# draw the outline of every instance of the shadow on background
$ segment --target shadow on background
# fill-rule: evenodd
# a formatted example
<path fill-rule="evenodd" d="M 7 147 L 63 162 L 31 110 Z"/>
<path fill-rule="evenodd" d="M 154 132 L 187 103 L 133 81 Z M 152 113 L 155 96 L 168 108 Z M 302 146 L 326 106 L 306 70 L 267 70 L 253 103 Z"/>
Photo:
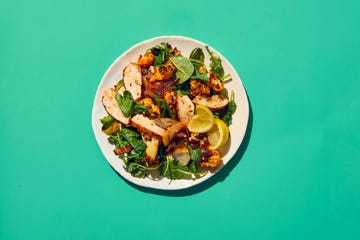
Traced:
<path fill-rule="evenodd" d="M 243 156 L 248 146 L 251 136 L 253 121 L 253 114 L 251 104 L 249 97 L 248 96 L 249 108 L 249 116 L 248 123 L 245 135 L 243 140 L 239 148 L 236 153 L 230 161 L 219 170 L 215 175 L 204 181 L 192 187 L 184 189 L 178 190 L 165 190 L 153 189 L 145 187 L 139 186 L 123 178 L 114 170 L 122 179 L 131 186 L 141 191 L 153 194 L 178 197 L 187 196 L 191 195 L 196 194 L 205 190 L 216 184 L 216 183 L 224 181 L 234 167 L 239 163 Z"/>

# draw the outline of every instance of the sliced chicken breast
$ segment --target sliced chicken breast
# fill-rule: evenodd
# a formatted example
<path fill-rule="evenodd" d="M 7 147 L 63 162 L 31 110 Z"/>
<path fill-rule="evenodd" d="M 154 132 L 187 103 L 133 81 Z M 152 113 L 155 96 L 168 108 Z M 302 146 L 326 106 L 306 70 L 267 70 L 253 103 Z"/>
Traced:
<path fill-rule="evenodd" d="M 178 94 L 176 97 L 177 105 L 177 114 L 179 119 L 182 123 L 187 124 L 191 119 L 194 114 L 194 105 L 191 100 L 187 95 L 182 95 Z"/>
<path fill-rule="evenodd" d="M 124 83 L 125 89 L 129 91 L 132 95 L 132 96 L 135 100 L 139 100 L 141 98 L 142 90 L 142 78 L 141 69 L 139 65 L 135 63 L 130 63 L 130 64 L 126 66 L 123 73 L 124 77 Z"/>
<path fill-rule="evenodd" d="M 131 118 L 132 125 L 137 128 L 140 132 L 145 132 L 153 136 L 159 137 L 162 138 L 165 134 L 165 129 L 162 128 L 155 124 L 155 122 L 149 118 L 144 116 L 140 114 L 138 114 Z"/>
<path fill-rule="evenodd" d="M 116 94 L 115 90 L 113 88 L 109 88 L 105 90 L 102 95 L 102 102 L 105 108 L 105 109 L 108 113 L 110 115 L 115 119 L 126 125 L 128 125 L 130 122 L 130 118 L 125 117 L 119 107 L 118 103 L 115 98 Z M 124 88 L 123 88 L 119 90 L 119 93 L 124 91 Z"/>
<path fill-rule="evenodd" d="M 181 122 L 174 123 L 171 127 L 167 128 L 162 138 L 162 143 L 163 141 L 164 146 L 168 146 L 169 144 L 179 131 L 180 132 L 185 126 L 185 124 Z"/>
<path fill-rule="evenodd" d="M 217 94 L 210 97 L 202 96 L 197 96 L 191 101 L 195 104 L 201 104 L 209 108 L 210 110 L 215 111 L 223 109 L 228 105 L 229 101 L 227 97 L 222 95 Z"/>
<path fill-rule="evenodd" d="M 162 128 L 167 129 L 174 125 L 174 124 L 178 123 L 178 121 L 172 118 L 158 118 L 154 119 L 155 124 Z"/>

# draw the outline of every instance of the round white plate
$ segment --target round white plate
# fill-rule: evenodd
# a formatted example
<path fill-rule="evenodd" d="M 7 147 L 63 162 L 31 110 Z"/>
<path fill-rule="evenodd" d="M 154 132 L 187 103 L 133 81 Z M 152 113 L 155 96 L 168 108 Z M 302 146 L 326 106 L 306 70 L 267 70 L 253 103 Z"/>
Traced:
<path fill-rule="evenodd" d="M 116 59 L 107 70 L 99 84 L 93 104 L 92 117 L 92 125 L 95 136 L 103 154 L 112 167 L 124 178 L 129 181 L 140 186 L 157 189 L 170 190 L 176 190 L 188 188 L 207 180 L 219 171 L 221 167 L 214 172 L 210 172 L 202 178 L 191 180 L 172 180 L 165 178 L 158 180 L 145 177 L 144 179 L 134 177 L 125 170 L 125 166 L 122 159 L 121 159 L 113 153 L 114 146 L 109 143 L 105 134 L 101 130 L 101 126 L 100 119 L 107 115 L 101 101 L 101 94 L 106 88 L 113 87 L 123 76 L 123 68 L 130 62 L 136 62 L 139 56 L 152 47 L 162 42 L 168 42 L 174 47 L 178 48 L 184 56 L 189 56 L 190 52 L 196 47 L 202 48 L 205 54 L 205 60 L 206 66 L 209 66 L 209 61 L 210 57 L 205 49 L 206 44 L 197 40 L 181 36 L 163 36 L 151 39 L 136 44 Z M 237 109 L 233 116 L 232 124 L 229 128 L 230 130 L 230 141 L 221 150 L 224 166 L 228 163 L 235 154 L 243 139 L 246 131 L 249 114 L 249 107 L 246 93 L 239 76 L 234 68 L 227 59 L 214 49 L 209 46 L 214 55 L 220 57 L 226 74 L 230 73 L 232 80 L 226 83 L 225 87 L 229 92 L 233 90 L 235 94 L 235 101 L 237 105 Z"/>

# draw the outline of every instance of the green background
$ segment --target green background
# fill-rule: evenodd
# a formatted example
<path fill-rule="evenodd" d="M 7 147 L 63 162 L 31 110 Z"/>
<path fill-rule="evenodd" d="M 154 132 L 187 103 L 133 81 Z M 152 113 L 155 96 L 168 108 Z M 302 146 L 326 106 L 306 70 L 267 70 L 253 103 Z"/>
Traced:
<path fill-rule="evenodd" d="M 94 1 L 2 1 L 0 19 L 0 239 L 251 239 L 360 239 L 360 103 L 359 99 L 360 79 L 360 5 L 358 1 L 293 0 L 213 1 Z M 114 59 L 135 43 L 160 35 L 184 35 L 208 43 L 227 57 L 240 74 L 251 102 L 252 116 L 246 141 L 229 166 L 214 179 L 197 188 L 173 193 L 151 191 L 131 186 L 115 173 L 107 163 L 96 142 L 91 127 L 91 109 L 97 86 L 103 74 Z"/>

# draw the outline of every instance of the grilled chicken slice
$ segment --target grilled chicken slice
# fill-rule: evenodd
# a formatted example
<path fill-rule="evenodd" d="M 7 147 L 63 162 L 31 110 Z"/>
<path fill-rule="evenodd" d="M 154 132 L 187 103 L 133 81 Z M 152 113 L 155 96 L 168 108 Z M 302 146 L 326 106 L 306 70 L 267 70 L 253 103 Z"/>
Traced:
<path fill-rule="evenodd" d="M 110 115 L 115 119 L 126 125 L 128 125 L 130 122 L 130 118 L 125 117 L 122 112 L 115 97 L 116 95 L 116 93 L 114 89 L 113 88 L 109 88 L 105 90 L 102 95 L 102 102 L 105 108 L 105 109 L 108 113 Z M 119 93 L 122 93 L 124 90 L 124 88 L 120 88 Z"/>
<path fill-rule="evenodd" d="M 162 128 L 167 129 L 174 125 L 175 124 L 179 122 L 172 118 L 156 118 L 158 119 L 154 119 L 156 125 L 157 125 Z"/>
<path fill-rule="evenodd" d="M 197 96 L 191 101 L 195 104 L 200 104 L 205 106 L 209 108 L 210 110 L 215 111 L 223 109 L 228 105 L 229 101 L 227 97 L 219 94 L 217 94 L 210 97 L 202 96 Z"/>
<path fill-rule="evenodd" d="M 140 132 L 144 132 L 156 137 L 162 138 L 165 134 L 165 129 L 162 128 L 155 124 L 155 122 L 149 118 L 144 116 L 140 114 L 138 114 L 131 118 L 132 125 L 137 128 Z"/>
<path fill-rule="evenodd" d="M 171 126 L 165 130 L 165 129 L 157 125 L 154 120 L 151 119 L 142 115 L 139 114 L 134 116 L 131 120 L 133 126 L 137 128 L 140 132 L 144 132 L 149 134 L 152 136 L 160 138 L 165 146 L 167 146 L 177 133 L 182 130 L 185 126 L 183 123 L 176 121 L 176 123 Z"/>
<path fill-rule="evenodd" d="M 185 127 L 185 124 L 181 122 L 174 123 L 171 127 L 167 128 L 165 132 L 163 138 L 162 136 L 162 141 L 164 145 L 164 146 L 168 146 L 171 141 L 176 135 L 179 132 Z"/>
<path fill-rule="evenodd" d="M 191 119 L 194 114 L 194 105 L 191 100 L 187 95 L 182 95 L 178 94 L 176 98 L 177 104 L 177 114 L 179 119 L 182 123 L 187 124 Z"/>
<path fill-rule="evenodd" d="M 139 65 L 135 63 L 130 63 L 130 64 L 126 66 L 123 73 L 124 77 L 124 83 L 125 89 L 129 91 L 134 99 L 137 100 L 141 98 L 142 90 L 142 78 L 141 69 Z"/>

